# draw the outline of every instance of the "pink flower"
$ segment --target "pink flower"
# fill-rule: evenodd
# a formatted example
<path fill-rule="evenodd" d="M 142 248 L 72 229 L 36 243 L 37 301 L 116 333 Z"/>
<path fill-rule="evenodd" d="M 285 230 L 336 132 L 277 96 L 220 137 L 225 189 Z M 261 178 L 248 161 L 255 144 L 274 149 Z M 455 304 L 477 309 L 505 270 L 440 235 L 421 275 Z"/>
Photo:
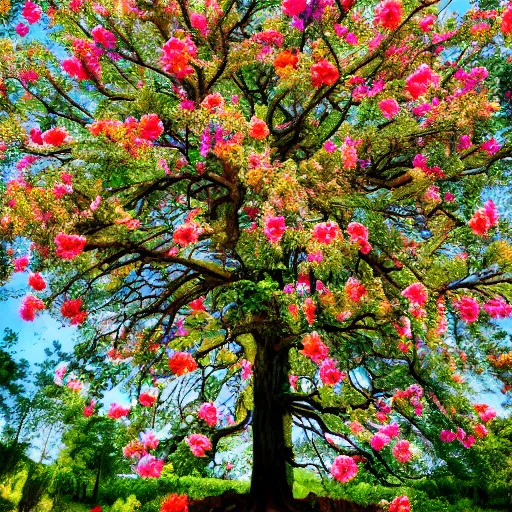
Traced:
<path fill-rule="evenodd" d="M 475 404 L 474 407 L 475 410 L 478 414 L 481 420 L 485 423 L 489 422 L 490 421 L 495 418 L 497 414 L 495 410 L 491 407 L 486 404 Z"/>
<path fill-rule="evenodd" d="M 356 303 L 359 303 L 363 297 L 367 294 L 367 289 L 358 279 L 354 277 L 350 277 L 347 282 L 344 289 L 347 296 L 350 300 Z"/>
<path fill-rule="evenodd" d="M 189 62 L 197 56 L 197 48 L 190 37 L 188 36 L 183 40 L 173 37 L 166 42 L 162 49 L 162 56 L 160 60 L 160 65 L 164 71 L 173 75 L 180 80 L 194 73 L 194 69 Z"/>
<path fill-rule="evenodd" d="M 86 238 L 82 236 L 76 235 L 68 235 L 61 232 L 56 236 L 54 240 L 57 247 L 56 251 L 56 255 L 63 259 L 67 260 L 71 260 L 75 258 L 82 253 L 85 247 L 86 243 Z"/>
<path fill-rule="evenodd" d="M 92 29 L 91 34 L 95 42 L 102 45 L 105 49 L 112 49 L 116 47 L 117 41 L 116 36 L 111 32 L 107 30 L 100 25 L 98 25 Z"/>
<path fill-rule="evenodd" d="M 470 148 L 472 145 L 471 140 L 469 135 L 464 135 L 460 137 L 459 142 L 457 146 L 457 150 L 459 151 L 463 151 Z"/>
<path fill-rule="evenodd" d="M 226 469 L 227 471 L 231 471 L 234 467 L 234 464 L 230 462 L 229 461 L 226 465 Z"/>
<path fill-rule="evenodd" d="M 388 436 L 384 434 L 379 432 L 373 436 L 370 442 L 371 446 L 375 451 L 379 451 L 381 450 L 391 442 L 391 438 Z"/>
<path fill-rule="evenodd" d="M 159 478 L 163 469 L 164 465 L 164 460 L 158 459 L 154 456 L 149 454 L 145 454 L 139 461 L 135 469 L 138 475 L 143 478 Z"/>
<path fill-rule="evenodd" d="M 206 37 L 210 31 L 209 32 L 208 26 L 208 22 L 207 17 L 203 14 L 193 12 L 190 17 L 192 27 L 196 29 L 201 33 L 202 37 Z"/>
<path fill-rule="evenodd" d="M 336 144 L 335 144 L 331 141 L 329 140 L 324 143 L 324 148 L 327 153 L 333 153 L 337 148 Z"/>
<path fill-rule="evenodd" d="M 45 305 L 42 300 L 32 295 L 27 295 L 23 300 L 22 305 L 19 311 L 20 316 L 23 320 L 28 321 L 33 321 L 37 311 L 45 310 Z"/>
<path fill-rule="evenodd" d="M 512 315 L 512 306 L 506 302 L 503 298 L 499 297 L 490 300 L 483 305 L 484 310 L 488 313 L 491 318 L 506 318 Z"/>
<path fill-rule="evenodd" d="M 463 321 L 467 323 L 471 323 L 475 322 L 478 318 L 480 310 L 479 304 L 474 298 L 467 296 L 462 296 L 459 300 L 454 303 L 455 308 L 457 309 Z"/>
<path fill-rule="evenodd" d="M 94 413 L 95 403 L 93 400 L 90 404 L 85 406 L 83 410 L 83 416 L 86 417 L 91 417 Z"/>
<path fill-rule="evenodd" d="M 335 458 L 331 467 L 330 471 L 334 479 L 342 483 L 346 483 L 355 478 L 358 472 L 358 466 L 352 457 L 344 455 L 340 455 Z"/>
<path fill-rule="evenodd" d="M 173 234 L 173 242 L 181 246 L 182 247 L 186 247 L 193 244 L 197 242 L 200 235 L 202 234 L 203 230 L 199 224 L 194 221 L 190 221 L 192 222 L 187 222 L 176 227 Z"/>
<path fill-rule="evenodd" d="M 384 0 L 375 8 L 374 15 L 374 22 L 389 30 L 395 30 L 400 24 L 403 13 L 403 9 L 401 1 L 397 0 Z"/>
<path fill-rule="evenodd" d="M 410 445 L 409 441 L 405 440 L 399 440 L 392 449 L 393 456 L 395 457 L 398 462 L 403 463 L 407 463 L 412 459 L 413 455 L 410 449 Z"/>
<path fill-rule="evenodd" d="M 145 450 L 153 449 L 153 450 L 157 448 L 159 444 L 159 440 L 152 431 L 148 431 L 147 432 L 141 433 L 140 436 L 141 441 L 143 444 Z"/>
<path fill-rule="evenodd" d="M 419 25 L 421 30 L 426 33 L 430 32 L 432 29 L 436 19 L 435 15 L 430 14 L 425 16 L 420 20 Z"/>
<path fill-rule="evenodd" d="M 192 454 L 197 457 L 203 457 L 206 455 L 205 452 L 211 450 L 212 446 L 210 440 L 205 436 L 201 434 L 193 434 L 184 439 L 186 443 L 190 448 Z"/>
<path fill-rule="evenodd" d="M 478 235 L 485 236 L 490 229 L 498 224 L 499 216 L 496 206 L 492 200 L 489 200 L 485 203 L 483 208 L 478 209 L 468 223 L 468 225 L 472 230 L 474 234 Z"/>
<path fill-rule="evenodd" d="M 438 87 L 440 79 L 439 75 L 435 74 L 427 64 L 421 64 L 413 73 L 406 78 L 406 89 L 413 99 L 416 99 L 426 93 L 429 86 Z"/>
<path fill-rule="evenodd" d="M 263 231 L 269 242 L 273 243 L 279 243 L 283 235 L 286 230 L 285 220 L 283 216 L 267 216 L 264 222 L 264 229 Z"/>
<path fill-rule="evenodd" d="M 339 73 L 337 68 L 333 64 L 323 58 L 311 67 L 311 75 L 312 83 L 314 87 L 330 86 L 335 84 L 339 77 Z"/>
<path fill-rule="evenodd" d="M 498 143 L 495 138 L 491 138 L 491 139 L 482 144 L 480 148 L 488 153 L 488 155 L 492 155 L 499 151 L 501 147 Z"/>
<path fill-rule="evenodd" d="M 107 414 L 107 417 L 111 419 L 118 419 L 120 418 L 128 415 L 131 409 L 128 405 L 128 407 L 123 407 L 123 406 L 119 404 L 114 402 L 115 403 L 112 403 Z"/>
<path fill-rule="evenodd" d="M 102 200 L 102 197 L 98 195 L 91 203 L 90 206 L 90 210 L 92 211 L 96 211 L 98 208 Z"/>
<path fill-rule="evenodd" d="M 349 427 L 352 433 L 354 434 L 358 434 L 364 431 L 364 427 L 357 421 L 355 420 L 351 422 L 350 421 Z"/>
<path fill-rule="evenodd" d="M 289 384 L 293 391 L 296 391 L 297 384 L 298 380 L 298 376 L 296 375 L 289 375 Z"/>
<path fill-rule="evenodd" d="M 442 430 L 440 434 L 440 440 L 443 442 L 450 442 L 454 441 L 457 437 L 457 436 L 454 432 L 446 430 Z"/>
<path fill-rule="evenodd" d="M 23 37 L 28 34 L 29 30 L 30 30 L 28 26 L 22 23 L 20 23 L 16 26 L 15 30 L 17 34 L 21 37 Z"/>
<path fill-rule="evenodd" d="M 328 348 L 321 340 L 319 335 L 315 330 L 311 333 L 306 335 L 302 340 L 303 348 L 300 352 L 307 357 L 317 364 L 321 363 L 328 355 Z"/>
<path fill-rule="evenodd" d="M 316 224 L 313 228 L 313 238 L 320 243 L 325 244 L 329 244 L 336 239 L 339 234 L 339 228 L 336 222 L 329 221 L 329 222 L 320 223 Z"/>
<path fill-rule="evenodd" d="M 417 306 L 421 307 L 427 302 L 428 298 L 428 292 L 426 288 L 422 283 L 417 282 L 410 285 L 401 292 L 401 295 L 409 300 L 413 306 Z"/>
<path fill-rule="evenodd" d="M 63 382 L 64 375 L 66 374 L 67 370 L 67 366 L 65 365 L 59 365 L 61 366 L 57 367 L 54 373 L 54 383 L 57 385 L 62 386 Z"/>
<path fill-rule="evenodd" d="M 210 403 L 203 403 L 200 408 L 198 412 L 198 417 L 206 422 L 209 426 L 213 427 L 216 426 L 218 420 L 217 415 L 217 409 L 213 403 L 209 402 Z"/>
<path fill-rule="evenodd" d="M 306 10 L 307 4 L 306 0 L 283 0 L 282 5 L 282 9 L 284 14 L 290 17 L 294 17 L 299 15 Z"/>
<path fill-rule="evenodd" d="M 467 449 L 471 448 L 471 447 L 476 441 L 475 437 L 471 435 L 461 440 L 461 444 Z"/>
<path fill-rule="evenodd" d="M 29 24 L 33 24 L 38 22 L 42 14 L 42 8 L 29 0 L 24 4 L 22 12 L 22 16 L 26 19 Z"/>
<path fill-rule="evenodd" d="M 62 61 L 62 67 L 65 72 L 70 76 L 78 80 L 85 80 L 89 79 L 89 76 L 81 61 L 76 57 L 72 57 Z"/>
<path fill-rule="evenodd" d="M 392 501 L 389 506 L 388 512 L 410 512 L 411 509 L 409 500 L 407 496 L 399 496 Z"/>
<path fill-rule="evenodd" d="M 14 271 L 17 272 L 24 272 L 27 268 L 29 264 L 29 260 L 28 256 L 25 255 L 18 258 L 14 259 L 13 263 L 14 265 Z"/>
<path fill-rule="evenodd" d="M 347 227 L 347 232 L 350 236 L 350 242 L 357 243 L 360 245 L 360 249 L 363 254 L 368 254 L 372 248 L 368 241 L 368 229 L 363 225 L 357 222 L 351 222 Z"/>
<path fill-rule="evenodd" d="M 448 203 L 452 203 L 455 201 L 455 197 L 453 193 L 447 192 L 446 192 L 444 196 L 444 201 Z"/>
<path fill-rule="evenodd" d="M 393 98 L 387 98 L 389 99 L 384 99 L 379 102 L 379 107 L 384 117 L 388 119 L 393 119 L 399 112 L 400 108 L 398 102 Z"/>
<path fill-rule="evenodd" d="M 400 428 L 398 424 L 394 423 L 387 425 L 379 429 L 379 432 L 391 438 L 398 437 L 400 434 Z"/>
<path fill-rule="evenodd" d="M 400 324 L 394 324 L 394 326 L 399 336 L 404 337 L 410 339 L 412 338 L 411 323 L 409 318 L 404 316 L 403 315 L 400 319 Z"/>
<path fill-rule="evenodd" d="M 320 370 L 319 374 L 322 381 L 324 385 L 329 386 L 333 386 L 340 382 L 346 375 L 345 373 L 341 371 L 336 368 L 336 362 L 331 359 L 325 359 L 320 366 Z"/>
<path fill-rule="evenodd" d="M 249 379 L 252 375 L 252 363 L 249 361 L 245 359 L 244 358 L 241 362 L 242 371 L 241 375 L 242 379 L 246 380 Z"/>

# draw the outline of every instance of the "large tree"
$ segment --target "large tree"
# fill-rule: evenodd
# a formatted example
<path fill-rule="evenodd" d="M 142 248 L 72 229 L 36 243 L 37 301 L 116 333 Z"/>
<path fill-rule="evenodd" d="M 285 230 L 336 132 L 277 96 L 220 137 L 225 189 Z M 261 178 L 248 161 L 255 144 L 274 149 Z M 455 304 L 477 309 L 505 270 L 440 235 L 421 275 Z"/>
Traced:
<path fill-rule="evenodd" d="M 497 12 L 472 10 L 459 18 L 439 12 L 436 1 L 283 0 L 171 1 L 56 0 L 42 8 L 28 0 L 19 18 L 12 18 L 12 38 L 0 44 L 1 105 L 0 138 L 3 142 L 6 183 L 0 211 L 0 235 L 12 257 L 13 272 L 30 268 L 34 294 L 24 298 L 19 314 L 29 322 L 45 307 L 84 331 L 70 388 L 80 391 L 83 384 L 92 399 L 120 381 L 139 401 L 135 408 L 111 407 L 110 417 L 128 416 L 139 430 L 163 425 L 157 412 L 174 403 L 172 436 L 155 448 L 151 440 L 135 441 L 124 451 L 137 461 L 138 474 L 157 476 L 162 461 L 185 445 L 209 461 L 228 438 L 250 428 L 253 442 L 251 500 L 260 509 L 292 508 L 292 467 L 311 465 L 345 483 L 359 473 L 392 484 L 422 475 L 438 461 L 464 463 L 461 453 L 486 432 L 484 424 L 495 412 L 481 403 L 475 409 L 464 399 L 474 382 L 497 372 L 488 355 L 499 357 L 508 340 L 493 320 L 511 315 L 512 249 L 502 204 L 485 199 L 507 184 L 511 152 L 492 68 L 484 68 L 491 51 L 500 53 L 512 28 L 512 7 Z M 318 459 L 294 456 L 292 437 L 311 442 Z M 25 257 L 20 240 L 32 243 Z M 328 448 L 316 449 L 327 434 Z"/>

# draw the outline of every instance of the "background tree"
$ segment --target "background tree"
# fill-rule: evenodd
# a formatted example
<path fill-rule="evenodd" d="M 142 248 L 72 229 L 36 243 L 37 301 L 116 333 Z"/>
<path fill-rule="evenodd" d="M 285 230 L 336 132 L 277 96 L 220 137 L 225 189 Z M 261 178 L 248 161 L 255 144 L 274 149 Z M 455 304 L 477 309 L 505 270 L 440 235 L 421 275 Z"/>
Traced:
<path fill-rule="evenodd" d="M 495 133 L 504 110 L 494 98 L 499 89 L 491 68 L 485 69 L 486 51 L 512 32 L 512 7 L 498 12 L 472 10 L 461 20 L 439 15 L 435 2 L 266 1 L 138 2 L 73 2 L 52 2 L 43 16 L 40 6 L 25 2 L 16 37 L 1 44 L 2 106 L 5 112 L 0 127 L 7 162 L 19 151 L 22 155 L 3 196 L 0 235 L 7 244 L 22 236 L 31 241 L 30 255 L 12 254 L 12 271 L 32 270 L 28 283 L 36 291 L 23 299 L 20 315 L 31 322 L 43 308 L 51 309 L 72 325 L 82 325 L 86 341 L 77 347 L 76 376 L 60 371 L 56 377 L 77 391 L 87 391 L 91 400 L 120 381 L 139 404 L 131 408 L 113 404 L 107 415 L 112 419 L 129 416 L 135 431 L 156 427 L 158 406 L 168 400 L 178 400 L 172 437 L 158 445 L 149 433 L 124 447 L 140 476 L 159 476 L 165 460 L 188 445 L 192 454 L 210 462 L 225 439 L 250 428 L 253 443 L 251 499 L 258 509 L 292 510 L 292 467 L 313 465 L 343 483 L 354 478 L 374 478 L 392 485 L 423 475 L 444 458 L 465 465 L 464 452 L 483 436 L 495 412 L 483 403 L 473 408 L 462 396 L 485 370 L 495 373 L 493 359 L 505 351 L 507 337 L 494 321 L 511 315 L 512 249 L 502 207 L 484 199 L 486 187 L 507 184 L 511 146 L 503 131 Z M 296 460 L 291 435 L 310 441 L 318 460 Z M 51 27 L 53 43 L 25 38 L 39 20 Z M 327 437 L 330 449 L 326 457 L 315 446 Z"/>

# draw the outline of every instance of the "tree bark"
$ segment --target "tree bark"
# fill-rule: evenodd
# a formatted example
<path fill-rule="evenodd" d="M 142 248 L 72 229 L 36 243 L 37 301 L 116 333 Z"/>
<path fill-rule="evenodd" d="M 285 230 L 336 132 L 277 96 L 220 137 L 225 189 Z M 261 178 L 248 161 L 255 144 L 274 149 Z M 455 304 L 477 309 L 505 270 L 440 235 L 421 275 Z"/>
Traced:
<path fill-rule="evenodd" d="M 250 495 L 255 511 L 272 511 L 281 512 L 294 509 L 292 488 L 293 482 L 292 468 L 286 463 L 293 455 L 291 447 L 291 420 L 281 397 L 288 388 L 288 354 L 286 350 L 276 351 L 277 340 L 271 336 L 256 336 L 257 350 L 254 366 L 253 382 L 254 388 L 254 412 L 252 424 L 253 446 L 253 466 Z"/>
<path fill-rule="evenodd" d="M 102 464 L 103 454 L 101 454 L 98 465 L 96 475 L 95 482 L 92 494 L 92 500 L 95 504 L 97 502 L 99 487 L 101 474 Z"/>

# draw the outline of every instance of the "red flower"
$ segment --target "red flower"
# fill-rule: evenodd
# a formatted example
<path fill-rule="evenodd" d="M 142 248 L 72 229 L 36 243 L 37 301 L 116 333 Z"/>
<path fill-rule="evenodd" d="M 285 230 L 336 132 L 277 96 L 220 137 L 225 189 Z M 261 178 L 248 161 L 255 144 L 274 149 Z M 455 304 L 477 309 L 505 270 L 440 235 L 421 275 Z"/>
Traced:
<path fill-rule="evenodd" d="M 328 354 L 328 347 L 321 341 L 320 337 L 316 331 L 315 331 L 303 337 L 302 343 L 304 348 L 300 352 L 305 356 L 309 358 L 313 361 L 318 364 L 326 358 Z"/>
<path fill-rule="evenodd" d="M 318 62 L 311 67 L 311 74 L 312 82 L 314 87 L 330 86 L 336 83 L 339 77 L 339 73 L 336 67 L 331 63 L 324 59 Z"/>
<path fill-rule="evenodd" d="M 393 98 L 390 98 L 379 101 L 379 107 L 384 117 L 388 119 L 393 119 L 398 113 L 400 108 L 398 102 Z"/>
<path fill-rule="evenodd" d="M 485 203 L 483 208 L 478 209 L 468 223 L 468 225 L 472 230 L 475 235 L 486 236 L 489 230 L 490 229 L 498 224 L 499 217 L 496 206 L 492 200 L 490 200 Z"/>
<path fill-rule="evenodd" d="M 197 49 L 189 35 L 183 40 L 173 37 L 166 42 L 162 49 L 163 54 L 160 60 L 160 63 L 164 71 L 174 75 L 179 79 L 182 79 L 187 76 L 194 73 L 194 69 L 190 64 L 190 60 L 196 57 L 197 53 Z"/>
<path fill-rule="evenodd" d="M 42 8 L 29 0 L 24 4 L 22 12 L 22 16 L 26 19 L 29 24 L 33 24 L 39 21 L 42 14 Z"/>
<path fill-rule="evenodd" d="M 410 504 L 409 500 L 407 496 L 399 496 L 392 501 L 389 507 L 389 512 L 410 512 Z"/>
<path fill-rule="evenodd" d="M 118 419 L 120 418 L 128 415 L 130 411 L 130 407 L 124 407 L 121 405 L 117 403 L 112 403 L 107 414 L 107 417 L 111 419 Z"/>
<path fill-rule="evenodd" d="M 32 295 L 28 295 L 23 299 L 22 306 L 19 311 L 21 318 L 26 321 L 32 321 L 35 319 L 35 315 L 37 311 L 44 310 L 45 306 L 42 300 Z"/>
<path fill-rule="evenodd" d="M 480 310 L 479 304 L 476 300 L 471 297 L 466 296 L 462 296 L 454 305 L 457 309 L 463 321 L 467 323 L 471 323 L 475 322 L 478 318 Z"/>
<path fill-rule="evenodd" d="M 401 19 L 403 15 L 403 10 L 401 1 L 397 0 L 386 0 L 378 4 L 375 10 L 375 23 L 380 25 L 385 28 L 391 30 L 395 30 L 400 24 Z"/>
<path fill-rule="evenodd" d="M 333 386 L 340 382 L 343 378 L 347 377 L 345 373 L 336 368 L 336 362 L 331 359 L 325 359 L 320 366 L 320 370 L 319 375 L 321 380 L 324 385 L 329 386 Z"/>
<path fill-rule="evenodd" d="M 316 224 L 313 229 L 313 238 L 320 243 L 325 244 L 329 244 L 336 239 L 339 234 L 339 228 L 337 223 L 329 221 L 330 222 L 320 223 Z"/>
<path fill-rule="evenodd" d="M 307 297 L 304 303 L 304 313 L 306 317 L 306 319 L 309 325 L 313 324 L 315 320 L 315 314 L 316 306 L 314 302 L 311 298 Z"/>
<path fill-rule="evenodd" d="M 186 495 L 171 494 L 162 504 L 160 512 L 188 512 L 188 496 Z"/>
<path fill-rule="evenodd" d="M 45 289 L 46 288 L 46 284 L 42 276 L 38 273 L 33 273 L 29 275 L 28 282 L 29 286 L 33 288 L 33 289 L 37 291 L 41 291 Z"/>
<path fill-rule="evenodd" d="M 406 78 L 406 89 L 413 99 L 416 99 L 427 92 L 429 86 L 437 87 L 439 85 L 440 77 L 432 71 L 427 64 L 421 64 L 413 73 Z"/>
<path fill-rule="evenodd" d="M 63 233 L 59 233 L 54 240 L 57 246 L 56 255 L 63 259 L 67 260 L 71 260 L 75 258 L 82 253 L 85 247 L 86 243 L 86 238 L 82 236 L 76 235 L 67 235 Z"/>
<path fill-rule="evenodd" d="M 270 133 L 269 129 L 267 125 L 264 121 L 260 119 L 255 116 L 254 115 L 251 119 L 249 126 L 249 131 L 248 133 L 250 137 L 259 140 L 264 140 Z"/>
<path fill-rule="evenodd" d="M 42 145 L 43 144 L 43 140 L 42 138 L 40 129 L 35 127 L 31 129 L 30 134 L 30 138 L 33 143 L 38 145 Z"/>
<path fill-rule="evenodd" d="M 81 311 L 82 303 L 82 298 L 77 298 L 79 299 L 65 301 L 61 307 L 61 313 L 65 318 L 69 318 L 71 321 L 71 325 L 79 325 L 84 322 L 87 316 L 87 311 Z"/>
<path fill-rule="evenodd" d="M 349 299 L 356 303 L 360 302 L 361 298 L 367 294 L 366 288 L 358 279 L 354 277 L 350 277 L 347 282 L 345 286 L 345 293 Z"/>
<path fill-rule="evenodd" d="M 108 49 L 112 49 L 116 46 L 117 42 L 116 36 L 111 32 L 107 30 L 100 25 L 98 25 L 92 29 L 91 34 L 95 42 L 101 44 L 104 48 Z"/>
<path fill-rule="evenodd" d="M 55 146 L 59 146 L 65 143 L 66 138 L 68 137 L 68 133 L 64 128 L 58 127 L 54 127 L 42 133 L 42 139 L 44 143 Z"/>
<path fill-rule="evenodd" d="M 102 512 L 102 507 L 98 505 L 98 506 L 93 507 L 90 511 L 91 512 Z"/>
<path fill-rule="evenodd" d="M 139 402 L 142 406 L 147 407 L 152 407 L 156 401 L 157 397 L 148 393 L 144 392 L 139 395 Z"/>
<path fill-rule="evenodd" d="M 189 307 L 192 309 L 193 313 L 195 313 L 205 311 L 205 307 L 203 303 L 204 299 L 204 297 L 199 297 L 199 298 L 189 303 Z"/>
<path fill-rule="evenodd" d="M 508 34 L 512 32 L 512 4 L 509 4 L 504 10 L 502 14 L 502 19 L 500 27 L 502 32 L 505 34 Z"/>
<path fill-rule="evenodd" d="M 147 140 L 155 140 L 163 134 L 164 128 L 162 121 L 159 118 L 157 114 L 148 114 L 141 117 L 138 130 L 140 138 Z"/>
<path fill-rule="evenodd" d="M 291 17 L 297 16 L 306 10 L 307 6 L 307 0 L 283 0 L 282 5 L 282 9 L 284 14 Z"/>
<path fill-rule="evenodd" d="M 61 65 L 64 71 L 70 76 L 78 80 L 86 80 L 89 78 L 88 74 L 83 65 L 81 61 L 76 57 L 72 57 L 63 61 Z"/>
<path fill-rule="evenodd" d="M 195 360 L 192 355 L 186 352 L 175 352 L 169 359 L 168 364 L 171 371 L 174 375 L 180 376 L 193 371 L 197 369 L 197 364 Z"/>
<path fill-rule="evenodd" d="M 274 243 L 278 243 L 281 239 L 283 235 L 286 230 L 285 220 L 283 216 L 278 216 L 274 217 L 269 215 L 264 222 L 264 233 L 269 241 L 269 242 Z"/>
<path fill-rule="evenodd" d="M 196 243 L 199 237 L 203 230 L 197 222 L 193 221 L 179 225 L 175 230 L 173 234 L 173 242 L 183 247 Z"/>
<path fill-rule="evenodd" d="M 17 258 L 13 261 L 14 265 L 14 271 L 17 272 L 24 272 L 29 264 L 29 260 L 27 255 Z"/>

